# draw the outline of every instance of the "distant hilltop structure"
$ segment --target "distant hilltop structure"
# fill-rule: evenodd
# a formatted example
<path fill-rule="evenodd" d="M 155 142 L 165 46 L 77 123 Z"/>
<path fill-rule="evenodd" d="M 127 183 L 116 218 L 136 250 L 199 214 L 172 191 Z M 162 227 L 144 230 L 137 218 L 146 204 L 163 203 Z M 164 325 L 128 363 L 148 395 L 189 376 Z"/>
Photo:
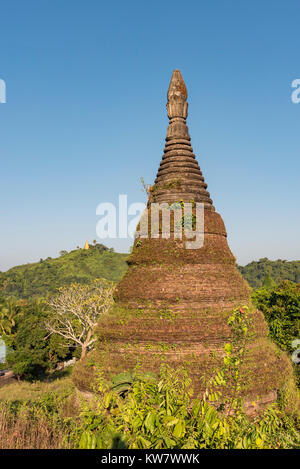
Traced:
<path fill-rule="evenodd" d="M 86 241 L 83 248 L 84 250 L 88 250 L 89 248 L 89 244 L 87 239 Z"/>
<path fill-rule="evenodd" d="M 228 319 L 234 308 L 250 305 L 250 288 L 237 269 L 236 260 L 228 245 L 227 234 L 221 215 L 216 212 L 201 170 L 194 154 L 186 121 L 188 113 L 187 90 L 179 70 L 174 70 L 167 95 L 167 108 L 169 121 L 164 152 L 154 185 L 151 190 L 146 214 L 150 220 L 151 203 L 182 204 L 193 202 L 204 204 L 204 245 L 195 249 L 187 249 L 185 236 L 179 239 L 174 236 L 174 219 L 170 224 L 170 237 L 164 237 L 162 230 L 157 237 L 136 237 L 132 252 L 127 261 L 129 268 L 116 288 L 116 306 L 98 322 L 97 333 L 99 338 L 96 348 L 81 362 L 76 365 L 73 376 L 76 385 L 81 389 L 92 389 L 95 366 L 100 365 L 106 377 L 110 378 L 119 373 L 133 370 L 138 366 L 141 371 L 158 372 L 162 363 L 168 364 L 174 368 L 181 366 L 187 370 L 192 380 L 195 393 L 199 395 L 205 390 L 208 379 L 214 375 L 215 369 L 223 365 L 225 344 L 231 341 Z M 277 399 L 277 392 L 288 380 L 292 372 L 288 358 L 267 339 L 268 329 L 262 313 L 251 307 L 249 313 L 253 326 L 253 333 L 247 349 L 246 367 L 243 371 L 246 383 L 243 394 L 250 413 Z"/>

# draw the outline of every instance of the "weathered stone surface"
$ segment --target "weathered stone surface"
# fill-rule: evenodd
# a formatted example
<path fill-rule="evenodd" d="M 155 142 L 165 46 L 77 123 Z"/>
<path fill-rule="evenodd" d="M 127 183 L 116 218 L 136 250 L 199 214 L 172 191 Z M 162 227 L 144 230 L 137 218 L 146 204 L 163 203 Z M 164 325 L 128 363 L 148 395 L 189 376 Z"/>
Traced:
<path fill-rule="evenodd" d="M 169 122 L 164 153 L 157 175 L 155 182 L 155 191 L 152 191 L 152 196 L 148 202 L 173 202 L 181 200 L 185 202 L 195 201 L 193 202 L 203 202 L 208 210 L 214 210 L 209 192 L 206 190 L 207 186 L 191 146 L 189 132 L 186 123 L 186 119 L 188 114 L 187 91 L 184 81 L 179 70 L 175 70 L 172 76 L 168 92 L 168 101 L 167 106 Z"/>
<path fill-rule="evenodd" d="M 222 218 L 215 210 L 203 176 L 191 146 L 189 132 L 186 124 L 187 112 L 187 90 L 179 70 L 174 70 L 170 84 L 167 107 L 169 122 L 164 153 L 154 185 L 151 189 L 146 216 L 150 218 L 151 202 L 167 203 L 180 202 L 202 202 L 204 206 L 204 245 L 198 249 L 186 249 L 185 239 L 174 239 L 174 222 L 171 217 L 171 231 L 169 239 L 137 238 L 128 261 L 129 268 L 116 290 L 117 302 L 116 307 L 100 321 L 98 327 L 99 345 L 85 362 L 78 365 L 75 380 L 81 388 L 87 387 L 95 363 L 100 364 L 107 375 L 112 375 L 139 365 L 146 371 L 157 371 L 162 361 L 176 367 L 181 365 L 188 368 L 193 379 L 195 394 L 204 391 L 205 383 L 202 378 L 208 378 L 213 374 L 213 370 L 222 363 L 224 344 L 229 341 L 228 314 L 234 307 L 248 304 L 250 288 L 236 268 L 235 259 L 228 246 L 226 230 Z M 292 371 L 285 355 L 276 351 L 276 347 L 267 340 L 267 327 L 262 314 L 257 311 L 251 311 L 254 327 L 254 334 L 247 353 L 246 372 L 251 377 L 245 392 L 246 399 L 261 399 L 262 403 L 272 401 L 286 378 Z"/>

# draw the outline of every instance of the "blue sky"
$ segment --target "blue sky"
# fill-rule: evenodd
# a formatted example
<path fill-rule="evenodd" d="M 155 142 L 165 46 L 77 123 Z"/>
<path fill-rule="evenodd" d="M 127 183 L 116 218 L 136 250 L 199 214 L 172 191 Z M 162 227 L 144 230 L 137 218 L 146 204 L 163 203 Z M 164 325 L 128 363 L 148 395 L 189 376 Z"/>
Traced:
<path fill-rule="evenodd" d="M 141 175 L 148 184 L 153 182 L 162 155 L 167 126 L 166 94 L 173 69 L 180 68 L 188 89 L 189 113 L 188 123 L 193 146 L 217 211 L 223 215 L 231 248 L 241 264 L 263 257 L 292 260 L 300 259 L 299 176 L 300 106 L 291 102 L 291 82 L 300 76 L 299 52 L 300 48 L 299 22 L 300 6 L 298 1 L 254 0 L 135 1 L 67 0 L 3 0 L 0 4 L 0 79 L 6 80 L 7 104 L 0 104 L 0 202 L 0 271 L 19 264 L 57 256 L 61 249 L 73 249 L 96 237 L 96 206 L 103 201 L 116 202 L 119 194 L 128 194 L 129 202 L 145 201 L 140 182 Z M 117 250 L 127 251 L 130 241 L 119 240 L 105 243 Z"/>

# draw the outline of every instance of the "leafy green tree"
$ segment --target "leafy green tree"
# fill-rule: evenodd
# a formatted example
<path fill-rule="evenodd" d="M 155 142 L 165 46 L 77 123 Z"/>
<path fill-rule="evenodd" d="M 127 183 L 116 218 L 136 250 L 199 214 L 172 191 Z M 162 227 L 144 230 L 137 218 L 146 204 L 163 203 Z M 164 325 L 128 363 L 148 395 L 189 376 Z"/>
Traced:
<path fill-rule="evenodd" d="M 300 285 L 289 281 L 283 281 L 276 287 L 272 289 L 264 288 L 258 290 L 253 293 L 253 299 L 258 308 L 263 312 L 269 326 L 269 332 L 271 337 L 278 345 L 281 349 L 287 352 L 291 355 L 294 352 L 293 343 L 296 339 L 300 339 Z M 294 367 L 297 383 L 300 388 L 300 365 L 295 363 Z"/>
<path fill-rule="evenodd" d="M 272 290 L 275 286 L 276 288 L 276 283 L 273 279 L 269 273 L 267 273 L 263 281 L 262 287 L 268 289 L 268 290 Z"/>
<path fill-rule="evenodd" d="M 292 352 L 292 341 L 300 338 L 300 285 L 289 281 L 284 281 L 276 287 L 271 289 L 262 288 L 253 293 L 253 299 L 258 308 L 263 312 L 268 323 L 271 336 L 283 351 Z"/>
<path fill-rule="evenodd" d="M 24 300 L 15 301 L 13 314 L 14 325 L 9 334 L 4 337 L 5 342 L 9 349 L 7 356 L 7 365 L 10 366 L 16 375 L 28 379 L 36 379 L 54 370 L 59 362 L 69 357 L 72 358 L 72 349 L 65 344 L 63 340 L 56 338 L 48 338 L 48 333 L 44 326 L 44 324 L 49 312 L 44 300 L 38 300 L 33 302 L 29 302 Z"/>
<path fill-rule="evenodd" d="M 300 280 L 300 261 L 292 261 L 288 262 L 283 260 L 271 261 L 267 258 L 263 258 L 258 261 L 254 261 L 250 263 L 245 266 L 237 266 L 244 277 L 253 288 L 258 288 L 262 287 L 266 277 L 271 276 L 275 283 L 278 284 L 283 280 L 287 280 L 292 281 L 298 283 Z"/>
<path fill-rule="evenodd" d="M 15 321 L 13 315 L 13 301 L 14 300 L 10 299 L 5 300 L 4 298 L 0 299 L 0 337 L 3 337 L 12 333 L 12 330 L 15 325 Z"/>

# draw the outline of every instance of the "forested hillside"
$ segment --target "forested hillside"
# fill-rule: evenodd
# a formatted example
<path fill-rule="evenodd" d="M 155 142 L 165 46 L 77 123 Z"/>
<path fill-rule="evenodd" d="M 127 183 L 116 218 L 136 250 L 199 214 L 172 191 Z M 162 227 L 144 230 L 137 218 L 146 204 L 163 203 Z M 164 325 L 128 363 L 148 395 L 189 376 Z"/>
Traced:
<path fill-rule="evenodd" d="M 300 261 L 287 261 L 283 260 L 271 261 L 267 258 L 263 258 L 258 261 L 254 261 L 250 263 L 245 266 L 240 266 L 238 267 L 243 276 L 247 280 L 251 287 L 256 288 L 261 287 L 264 283 L 264 281 L 269 281 L 271 278 L 277 284 L 284 280 L 289 280 L 300 284 Z"/>
<path fill-rule="evenodd" d="M 6 272 L 0 273 L 0 295 L 11 296 L 15 296 L 18 298 L 24 298 L 45 297 L 50 293 L 54 293 L 57 289 L 75 282 L 80 283 L 87 283 L 96 278 L 105 278 L 109 280 L 118 281 L 121 277 L 127 268 L 126 260 L 127 254 L 116 253 L 101 244 L 96 244 L 87 250 L 79 249 L 70 252 L 62 251 L 60 257 L 52 259 L 53 258 L 42 259 L 38 262 L 14 267 Z"/>

